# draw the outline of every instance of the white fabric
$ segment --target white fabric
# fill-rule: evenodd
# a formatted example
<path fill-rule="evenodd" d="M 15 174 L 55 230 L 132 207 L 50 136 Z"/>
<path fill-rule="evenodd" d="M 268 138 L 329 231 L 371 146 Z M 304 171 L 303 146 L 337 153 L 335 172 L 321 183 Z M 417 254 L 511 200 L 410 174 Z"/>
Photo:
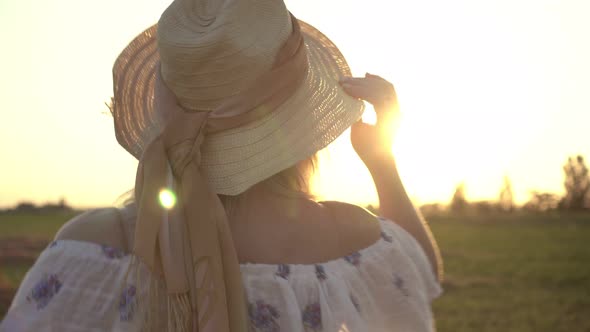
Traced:
<path fill-rule="evenodd" d="M 346 257 L 315 265 L 287 265 L 241 264 L 242 277 L 250 306 L 249 312 L 253 330 L 264 332 L 293 331 L 434 331 L 434 324 L 430 304 L 442 291 L 421 248 L 411 235 L 391 221 L 379 218 L 382 229 L 382 238 L 374 244 Z M 24 279 L 4 320 L 0 325 L 0 331 L 139 331 L 141 322 L 141 293 L 146 283 L 130 275 L 131 288 L 121 289 L 130 258 L 122 252 L 111 248 L 86 242 L 63 240 L 54 242 L 44 251 Z"/>

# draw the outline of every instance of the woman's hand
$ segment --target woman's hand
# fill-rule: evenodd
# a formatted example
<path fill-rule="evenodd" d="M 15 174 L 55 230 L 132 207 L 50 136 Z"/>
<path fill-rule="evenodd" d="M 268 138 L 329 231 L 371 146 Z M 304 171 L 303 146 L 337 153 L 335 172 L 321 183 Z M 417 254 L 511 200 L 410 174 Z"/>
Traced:
<path fill-rule="evenodd" d="M 359 121 L 352 126 L 351 135 L 352 145 L 371 173 L 379 198 L 379 215 L 395 222 L 416 238 L 425 251 L 432 264 L 433 272 L 442 279 L 442 262 L 439 250 L 428 226 L 412 203 L 406 192 L 396 168 L 391 149 L 393 139 L 394 121 L 399 111 L 395 90 L 392 84 L 378 76 L 368 74 L 363 78 L 345 78 L 341 80 L 341 84 L 345 91 L 353 97 L 365 100 L 374 106 L 377 117 L 377 123 L 373 126 Z"/>
<path fill-rule="evenodd" d="M 356 152 L 370 170 L 378 166 L 384 161 L 388 161 L 392 159 L 393 128 L 394 121 L 399 111 L 396 93 L 393 85 L 386 80 L 376 75 L 366 74 L 364 78 L 360 78 L 348 77 L 341 79 L 340 83 L 346 93 L 354 97 L 367 101 L 373 105 L 376 113 L 377 120 L 376 125 L 365 124 L 360 121 L 351 126 L 351 143 Z"/>

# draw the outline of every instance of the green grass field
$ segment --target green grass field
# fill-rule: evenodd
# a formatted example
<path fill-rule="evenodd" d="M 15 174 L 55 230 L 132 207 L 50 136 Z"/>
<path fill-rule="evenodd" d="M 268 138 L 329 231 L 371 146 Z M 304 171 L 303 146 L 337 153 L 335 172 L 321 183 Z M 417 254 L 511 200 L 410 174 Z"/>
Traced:
<path fill-rule="evenodd" d="M 442 250 L 446 271 L 445 294 L 433 304 L 439 331 L 590 331 L 590 216 L 586 215 L 554 216 L 518 216 L 449 220 L 431 220 L 432 228 Z"/>
<path fill-rule="evenodd" d="M 433 304 L 439 332 L 475 331 L 479 332 L 494 331 L 536 331 L 571 331 L 590 332 L 590 214 L 568 214 L 564 215 L 496 215 L 472 217 L 433 217 L 429 219 L 432 229 L 441 248 L 445 263 L 446 279 L 443 285 L 446 293 Z M 0 244 L 8 238 L 34 238 L 28 248 L 36 248 L 50 240 L 55 232 L 70 215 L 51 216 L 0 216 Z M 0 287 L 15 288 L 25 273 L 30 263 L 25 260 L 20 263 L 2 264 L 0 268 Z M 0 318 L 9 304 L 7 299 L 0 298 Z"/>
<path fill-rule="evenodd" d="M 77 212 L 62 212 L 64 213 L 59 213 L 44 215 L 30 215 L 24 214 L 8 215 L 0 215 L 0 240 L 7 238 L 23 237 L 42 240 L 49 242 L 62 225 L 66 221 L 77 214 Z"/>

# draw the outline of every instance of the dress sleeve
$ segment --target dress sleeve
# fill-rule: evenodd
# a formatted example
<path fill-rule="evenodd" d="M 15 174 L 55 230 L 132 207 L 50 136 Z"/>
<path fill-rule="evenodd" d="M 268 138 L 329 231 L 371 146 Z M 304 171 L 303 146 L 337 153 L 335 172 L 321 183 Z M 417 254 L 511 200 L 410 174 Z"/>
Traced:
<path fill-rule="evenodd" d="M 387 237 L 388 236 L 396 240 L 398 250 L 400 250 L 403 254 L 409 258 L 417 273 L 418 280 L 425 292 L 427 299 L 431 301 L 440 296 L 443 291 L 438 280 L 424 251 L 420 245 L 413 236 L 396 223 L 390 220 L 379 217 L 384 232 L 383 236 Z"/>
<path fill-rule="evenodd" d="M 87 242 L 60 240 L 51 243 L 43 252 L 24 278 L 4 319 L 0 324 L 0 331 L 137 331 L 136 302 L 136 294 L 137 290 L 133 284 L 124 282 L 130 258 L 120 250 Z"/>

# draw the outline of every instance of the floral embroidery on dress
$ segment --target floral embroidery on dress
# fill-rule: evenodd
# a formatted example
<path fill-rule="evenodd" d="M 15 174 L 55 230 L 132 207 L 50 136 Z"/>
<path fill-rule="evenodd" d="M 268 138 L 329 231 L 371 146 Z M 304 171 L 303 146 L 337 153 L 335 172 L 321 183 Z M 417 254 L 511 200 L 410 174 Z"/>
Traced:
<path fill-rule="evenodd" d="M 55 274 L 51 274 L 43 277 L 33 288 L 30 294 L 26 298 L 28 302 L 35 301 L 37 310 L 43 309 L 59 291 L 62 287 L 62 283 Z"/>
<path fill-rule="evenodd" d="M 361 255 L 360 252 L 353 252 L 353 253 L 343 258 L 349 263 L 355 266 L 358 266 L 360 263 L 360 259 Z"/>
<path fill-rule="evenodd" d="M 279 264 L 278 266 L 278 270 L 276 273 L 276 275 L 284 279 L 288 279 L 288 277 L 290 273 L 290 266 L 285 264 Z"/>
<path fill-rule="evenodd" d="M 122 292 L 119 304 L 119 309 L 120 317 L 121 321 L 128 321 L 132 320 L 135 312 L 136 306 L 136 287 L 132 285 L 128 285 Z"/>
<path fill-rule="evenodd" d="M 302 318 L 304 326 L 306 331 L 318 331 L 322 329 L 321 310 L 319 303 L 317 302 L 306 306 L 305 310 L 303 311 Z"/>
<path fill-rule="evenodd" d="M 265 332 L 280 332 L 280 327 L 277 321 L 280 315 L 277 309 L 271 305 L 265 303 L 261 300 L 257 300 L 255 304 L 249 303 L 248 308 L 248 312 L 250 320 L 252 324 L 258 331 Z"/>
<path fill-rule="evenodd" d="M 393 282 L 396 288 L 398 288 L 403 295 L 407 297 L 408 295 L 409 297 L 409 292 L 405 284 L 405 282 L 403 278 L 396 274 L 394 274 L 394 280 Z"/>
<path fill-rule="evenodd" d="M 387 242 L 392 243 L 393 237 L 386 233 L 387 232 L 382 231 L 381 233 L 381 237 Z"/>
<path fill-rule="evenodd" d="M 108 258 L 113 259 L 117 259 L 121 258 L 125 256 L 125 254 L 122 250 L 108 246 L 104 245 L 101 245 L 101 248 L 104 255 Z"/>
<path fill-rule="evenodd" d="M 318 279 L 323 281 L 327 279 L 327 275 L 324 267 L 325 266 L 317 264 L 319 265 L 315 265 L 315 272 Z"/>

